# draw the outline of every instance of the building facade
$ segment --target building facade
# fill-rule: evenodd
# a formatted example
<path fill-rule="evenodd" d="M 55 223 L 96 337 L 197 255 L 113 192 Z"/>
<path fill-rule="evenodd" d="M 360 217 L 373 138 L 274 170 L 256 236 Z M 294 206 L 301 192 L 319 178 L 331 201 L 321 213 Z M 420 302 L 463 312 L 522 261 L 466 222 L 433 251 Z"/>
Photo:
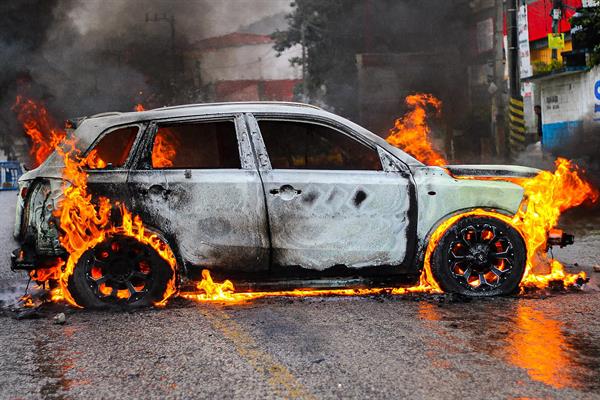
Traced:
<path fill-rule="evenodd" d="M 301 49 L 297 47 L 290 49 L 279 55 L 273 48 L 273 40 L 267 35 L 234 32 L 223 36 L 208 38 L 193 44 L 184 54 L 184 69 L 187 79 L 192 82 L 198 88 L 203 88 L 208 97 L 207 101 L 243 101 L 270 100 L 291 101 L 294 96 L 294 88 L 301 80 L 301 68 L 290 65 L 290 58 L 301 56 Z"/>

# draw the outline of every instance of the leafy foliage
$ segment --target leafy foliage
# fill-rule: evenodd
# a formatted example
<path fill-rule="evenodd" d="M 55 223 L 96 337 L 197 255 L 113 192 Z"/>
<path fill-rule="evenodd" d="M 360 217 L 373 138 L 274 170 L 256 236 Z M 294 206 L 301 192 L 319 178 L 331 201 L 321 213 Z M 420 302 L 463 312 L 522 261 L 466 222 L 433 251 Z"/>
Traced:
<path fill-rule="evenodd" d="M 571 24 L 573 27 L 573 36 L 574 42 L 578 43 L 579 47 L 586 48 L 590 55 L 590 62 L 591 66 L 600 65 L 600 7 L 590 7 L 580 10 L 571 20 Z"/>
<path fill-rule="evenodd" d="M 314 100 L 323 99 L 329 104 L 338 106 L 340 113 L 350 114 L 354 111 L 345 99 L 350 89 L 356 85 L 356 71 L 355 54 L 361 51 L 362 33 L 357 28 L 356 14 L 354 10 L 363 2 L 359 0 L 334 0 L 330 1 L 314 0 L 298 0 L 293 3 L 294 12 L 287 16 L 289 27 L 287 31 L 278 31 L 273 34 L 276 50 L 281 52 L 295 45 L 302 45 L 302 31 L 304 31 L 304 41 L 306 56 L 304 68 L 307 75 L 307 97 Z M 302 66 L 303 62 L 301 56 L 290 60 L 294 64 Z M 302 97 L 301 89 L 297 87 L 297 93 Z"/>

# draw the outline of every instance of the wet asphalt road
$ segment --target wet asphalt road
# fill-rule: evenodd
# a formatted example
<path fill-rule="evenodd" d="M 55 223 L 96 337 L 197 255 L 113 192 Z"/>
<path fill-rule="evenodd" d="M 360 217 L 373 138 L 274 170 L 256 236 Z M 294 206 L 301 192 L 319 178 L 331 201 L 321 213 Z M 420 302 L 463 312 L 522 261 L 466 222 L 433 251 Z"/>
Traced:
<path fill-rule="evenodd" d="M 7 314 L 0 316 L 0 399 L 75 398 L 459 398 L 600 398 L 600 274 L 591 274 L 591 265 L 600 263 L 600 232 L 591 218 L 570 221 L 580 234 L 576 245 L 554 253 L 570 264 L 576 261 L 593 276 L 586 291 L 569 293 L 538 293 L 522 297 L 455 302 L 443 297 L 379 297 L 355 298 L 265 299 L 242 305 L 195 304 L 176 299 L 165 309 L 150 309 L 130 313 L 67 310 L 67 324 L 55 326 L 51 316 L 66 309 L 58 305 L 44 310 L 39 319 L 18 321 Z M 6 302 L 23 283 L 23 276 L 10 273 L 8 254 L 16 245 L 11 241 L 15 192 L 0 193 L 0 300 Z"/>

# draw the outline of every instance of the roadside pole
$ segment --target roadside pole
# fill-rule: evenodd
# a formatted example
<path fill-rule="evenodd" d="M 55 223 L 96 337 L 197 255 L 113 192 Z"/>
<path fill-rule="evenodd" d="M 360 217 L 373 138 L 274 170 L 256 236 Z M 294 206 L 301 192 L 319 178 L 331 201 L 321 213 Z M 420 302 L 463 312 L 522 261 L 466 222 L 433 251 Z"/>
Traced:
<path fill-rule="evenodd" d="M 496 16 L 495 14 L 494 41 L 494 78 L 493 85 L 496 87 L 489 93 L 493 93 L 492 98 L 492 112 L 493 132 L 495 139 L 496 155 L 502 158 L 507 158 L 508 154 L 506 123 L 505 77 L 504 50 L 504 37 L 503 33 L 504 19 L 504 0 L 496 0 L 495 3 Z"/>
<path fill-rule="evenodd" d="M 514 159 L 518 153 L 523 150 L 525 139 L 524 104 L 521 93 L 520 78 L 519 53 L 518 30 L 518 0 L 507 0 L 507 22 L 508 46 L 507 50 L 509 81 L 509 111 L 508 115 L 509 119 L 509 156 Z"/>

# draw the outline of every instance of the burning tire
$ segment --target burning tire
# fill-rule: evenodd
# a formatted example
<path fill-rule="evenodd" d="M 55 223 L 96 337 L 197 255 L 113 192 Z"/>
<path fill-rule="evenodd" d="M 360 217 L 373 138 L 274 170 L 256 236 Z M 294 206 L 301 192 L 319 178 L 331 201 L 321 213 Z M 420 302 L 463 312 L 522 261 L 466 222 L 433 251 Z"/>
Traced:
<path fill-rule="evenodd" d="M 75 301 L 80 305 L 87 308 L 99 308 L 114 305 L 133 307 L 149 306 L 163 299 L 169 281 L 174 273 L 167 262 L 151 247 L 140 242 L 133 238 L 124 236 L 114 236 L 101 243 L 85 252 L 78 261 L 73 273 L 68 282 L 68 288 Z"/>
<path fill-rule="evenodd" d="M 432 255 L 431 268 L 433 276 L 444 291 L 459 293 L 470 296 L 485 296 L 504 295 L 514 293 L 518 288 L 524 274 L 526 261 L 526 250 L 524 242 L 519 233 L 506 223 L 491 217 L 484 216 L 480 217 L 467 217 L 460 220 L 448 229 L 441 238 Z"/>

